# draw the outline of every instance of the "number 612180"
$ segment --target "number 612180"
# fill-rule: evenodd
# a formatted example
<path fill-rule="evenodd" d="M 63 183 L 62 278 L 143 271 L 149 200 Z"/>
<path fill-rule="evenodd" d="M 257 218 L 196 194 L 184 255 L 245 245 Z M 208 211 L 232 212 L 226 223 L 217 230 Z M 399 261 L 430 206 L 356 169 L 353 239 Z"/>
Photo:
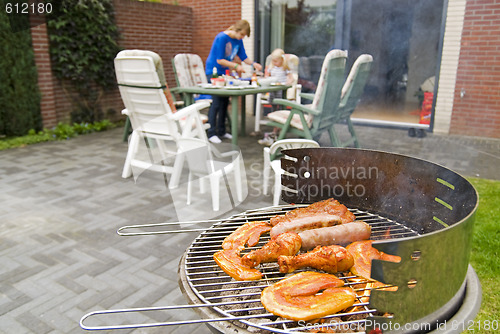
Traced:
<path fill-rule="evenodd" d="M 46 3 L 40 2 L 35 3 L 35 2 L 30 3 L 26 2 L 14 2 L 16 3 L 7 2 L 5 5 L 5 12 L 8 14 L 50 14 L 52 11 L 52 4 L 49 2 Z"/>

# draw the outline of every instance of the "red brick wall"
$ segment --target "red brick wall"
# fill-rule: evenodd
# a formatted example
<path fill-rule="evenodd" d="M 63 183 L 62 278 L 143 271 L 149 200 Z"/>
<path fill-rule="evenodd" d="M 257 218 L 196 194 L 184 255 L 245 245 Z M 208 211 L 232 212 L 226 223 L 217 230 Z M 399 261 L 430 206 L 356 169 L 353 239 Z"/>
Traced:
<path fill-rule="evenodd" d="M 185 53 L 192 52 L 193 36 L 193 16 L 192 9 L 188 7 L 149 2 L 141 2 L 134 0 L 115 0 L 116 20 L 122 35 L 120 46 L 125 49 L 143 49 L 157 52 L 162 58 L 167 81 L 170 87 L 176 85 L 171 63 L 171 59 L 178 53 Z"/>
<path fill-rule="evenodd" d="M 229 0 L 177 0 L 180 5 L 192 8 L 193 14 L 193 43 L 193 53 L 199 54 L 204 63 L 208 56 L 213 40 L 218 33 L 224 30 L 237 21 L 241 19 L 241 1 Z M 167 3 L 171 0 L 162 0 L 163 2 Z"/>
<path fill-rule="evenodd" d="M 500 138 L 500 0 L 468 0 L 466 7 L 455 93 L 451 124 L 450 133 L 471 136 Z M 461 99 L 460 94 L 461 89 L 465 89 L 465 96 Z"/>
<path fill-rule="evenodd" d="M 35 64 L 36 64 L 38 71 L 38 84 L 41 95 L 41 100 L 40 104 L 43 123 L 43 127 L 50 128 L 57 124 L 56 106 L 54 92 L 54 79 L 52 76 L 52 72 L 49 52 L 48 39 L 46 24 L 41 24 L 44 22 L 44 18 L 39 16 L 31 16 L 30 19 L 34 26 L 31 30 L 32 43 L 34 51 Z"/>
<path fill-rule="evenodd" d="M 121 33 L 120 47 L 124 49 L 144 49 L 157 52 L 163 59 L 167 81 L 170 86 L 175 86 L 175 80 L 171 63 L 171 59 L 176 53 L 193 52 L 193 16 L 192 9 L 188 7 L 132 0 L 114 0 L 116 16 L 116 21 Z M 60 122 L 68 122 L 70 118 L 70 113 L 72 109 L 70 100 L 59 82 L 52 75 L 49 56 L 49 51 L 46 25 L 42 24 L 31 29 L 36 63 L 39 74 L 39 84 L 42 94 L 41 107 L 44 127 L 49 128 Z M 110 108 L 115 110 L 119 116 L 123 108 L 123 104 L 118 89 L 105 95 L 102 99 L 102 105 L 104 113 Z"/>

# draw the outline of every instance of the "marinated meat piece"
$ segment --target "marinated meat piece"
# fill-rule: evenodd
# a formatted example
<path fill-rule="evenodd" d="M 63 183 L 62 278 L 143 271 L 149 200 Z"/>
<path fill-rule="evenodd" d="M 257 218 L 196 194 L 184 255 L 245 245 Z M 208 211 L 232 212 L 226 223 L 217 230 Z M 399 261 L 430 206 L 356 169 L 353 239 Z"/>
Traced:
<path fill-rule="evenodd" d="M 298 233 L 302 240 L 302 249 L 307 250 L 312 249 L 319 245 L 323 246 L 334 245 L 346 245 L 352 242 L 362 240 L 369 239 L 371 234 L 371 228 L 366 222 L 359 221 L 333 226 L 308 230 Z"/>
<path fill-rule="evenodd" d="M 261 221 L 253 221 L 255 222 L 250 222 L 243 225 L 238 228 L 232 233 L 224 239 L 222 246 L 223 249 L 237 249 L 242 250 L 246 244 L 251 247 L 257 244 L 261 235 L 271 230 L 271 226 L 267 222 Z"/>
<path fill-rule="evenodd" d="M 222 244 L 223 250 L 216 252 L 213 257 L 218 266 L 228 275 L 237 280 L 256 280 L 262 278 L 262 273 L 255 269 L 249 267 L 244 264 L 243 263 L 239 253 L 244 249 L 246 243 L 249 246 L 255 246 L 258 242 L 261 235 L 269 231 L 271 227 L 267 222 L 261 221 L 255 221 L 244 224 L 235 230 L 235 231 L 225 238 Z"/>
<path fill-rule="evenodd" d="M 399 263 L 402 259 L 398 256 L 390 255 L 382 252 L 372 247 L 372 240 L 366 240 L 364 241 L 360 241 L 354 242 L 350 244 L 346 247 L 347 251 L 353 256 L 354 260 L 354 264 L 350 270 L 354 274 L 362 277 L 367 279 L 371 279 L 371 261 L 374 259 L 387 261 Z"/>
<path fill-rule="evenodd" d="M 242 257 L 242 262 L 249 267 L 256 267 L 261 263 L 277 261 L 279 255 L 294 255 L 301 249 L 301 238 L 297 233 L 287 232 L 274 237 L 260 249 L 252 251 Z"/>
<path fill-rule="evenodd" d="M 310 320 L 336 313 L 354 304 L 356 296 L 353 290 L 350 288 L 343 287 L 344 282 L 333 275 L 322 273 L 307 271 L 293 275 L 270 286 L 265 288 L 261 295 L 261 301 L 266 310 L 278 316 L 297 321 L 302 320 Z"/>
<path fill-rule="evenodd" d="M 345 216 L 346 222 L 353 221 L 355 217 L 347 208 L 336 200 L 332 198 L 324 200 L 313 203 L 308 206 L 295 209 L 288 212 L 284 215 L 280 215 L 272 218 L 270 222 L 273 227 L 280 223 L 289 221 L 292 219 L 297 218 L 303 216 L 308 216 L 315 213 L 323 213 L 325 212 L 334 215 Z"/>
<path fill-rule="evenodd" d="M 273 227 L 271 231 L 271 237 L 285 232 L 294 232 L 298 233 L 305 230 L 331 226 L 339 224 L 348 223 L 354 221 L 355 217 L 354 214 L 336 200 L 332 199 L 328 199 L 314 203 L 306 207 L 296 209 L 290 211 L 284 215 L 277 216 L 270 219 L 270 222 Z"/>
<path fill-rule="evenodd" d="M 213 257 L 215 261 L 222 270 L 227 274 L 233 278 L 237 280 L 257 280 L 262 278 L 262 273 L 255 269 L 249 267 L 243 264 L 240 255 L 240 251 L 236 249 L 229 249 L 216 252 Z"/>
<path fill-rule="evenodd" d="M 298 269 L 306 267 L 310 267 L 324 271 L 332 274 L 335 273 L 349 270 L 352 266 L 354 262 L 352 255 L 343 247 L 335 245 L 330 246 L 319 246 L 309 252 L 300 254 L 295 256 L 279 256 L 278 259 L 279 269 L 281 273 L 290 273 Z"/>

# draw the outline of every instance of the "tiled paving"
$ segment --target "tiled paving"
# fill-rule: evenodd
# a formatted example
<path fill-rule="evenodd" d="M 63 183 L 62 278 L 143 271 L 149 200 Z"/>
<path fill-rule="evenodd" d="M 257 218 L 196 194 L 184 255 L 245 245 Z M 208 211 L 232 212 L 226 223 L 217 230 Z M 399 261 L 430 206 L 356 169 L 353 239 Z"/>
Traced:
<path fill-rule="evenodd" d="M 166 235 L 133 237 L 121 237 L 116 234 L 118 228 L 126 225 L 178 221 L 171 196 L 159 175 L 146 175 L 135 183 L 132 179 L 121 179 L 121 171 L 127 147 L 122 141 L 122 128 L 84 136 L 61 142 L 44 143 L 0 152 L 0 333 L 12 334 L 27 333 L 85 333 L 79 326 L 79 319 L 87 312 L 105 309 L 186 304 L 185 300 L 177 285 L 179 259 L 197 233 L 182 233 Z M 431 135 L 424 138 L 409 138 L 405 130 L 357 127 L 362 147 L 416 156 L 448 167 L 464 175 L 500 180 L 500 140 Z M 262 147 L 255 142 L 257 138 L 247 136 L 240 141 L 249 182 L 249 195 L 241 205 L 223 215 L 227 216 L 247 210 L 271 205 L 273 199 L 260 193 L 260 170 L 262 162 Z M 117 331 L 121 333 L 208 333 L 206 325 L 179 326 Z M 153 321 L 196 319 L 196 313 L 189 311 L 174 311 L 161 315 L 152 315 Z M 145 321 L 145 318 L 133 318 L 132 321 Z M 321 144 L 326 146 L 326 138 L 321 138 Z"/>

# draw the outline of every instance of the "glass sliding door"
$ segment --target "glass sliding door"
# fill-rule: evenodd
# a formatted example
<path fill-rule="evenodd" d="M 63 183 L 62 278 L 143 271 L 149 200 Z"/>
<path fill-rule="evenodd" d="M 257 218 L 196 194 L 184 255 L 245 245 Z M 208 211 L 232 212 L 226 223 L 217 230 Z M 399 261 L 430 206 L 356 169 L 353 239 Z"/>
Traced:
<path fill-rule="evenodd" d="M 347 50 L 349 55 L 347 69 L 351 67 L 356 58 L 363 53 L 371 54 L 374 59 L 370 76 L 363 96 L 353 116 L 361 123 L 369 123 L 371 119 L 375 125 L 381 121 L 422 125 L 422 102 L 429 97 L 432 105 L 436 92 L 444 27 L 445 9 L 449 0 L 256 0 L 258 16 L 257 25 L 259 39 L 256 44 L 261 63 L 276 46 L 282 48 L 288 53 L 296 54 L 300 58 L 299 77 L 305 91 L 314 91 L 324 57 L 331 48 Z"/>
<path fill-rule="evenodd" d="M 440 64 L 444 0 L 374 0 L 370 1 L 358 0 L 345 1 L 351 15 L 343 18 L 349 23 L 346 28 L 349 32 L 341 43 L 343 48 L 349 50 L 349 58 L 351 62 L 363 52 L 373 55 L 374 61 L 363 99 L 353 116 L 367 123 L 371 120 L 397 124 L 407 127 L 426 127 L 430 118 L 431 107 L 422 112 L 425 97 L 425 105 L 433 105 L 436 79 Z M 374 124 L 380 124 L 380 122 L 370 122 Z"/>
<path fill-rule="evenodd" d="M 337 0 L 258 0 L 258 20 L 259 40 L 257 41 L 258 57 L 261 62 L 276 48 L 282 48 L 287 53 L 295 54 L 300 57 L 299 76 L 305 91 L 314 91 L 324 57 L 329 50 L 334 46 L 335 38 L 335 25 Z"/>

